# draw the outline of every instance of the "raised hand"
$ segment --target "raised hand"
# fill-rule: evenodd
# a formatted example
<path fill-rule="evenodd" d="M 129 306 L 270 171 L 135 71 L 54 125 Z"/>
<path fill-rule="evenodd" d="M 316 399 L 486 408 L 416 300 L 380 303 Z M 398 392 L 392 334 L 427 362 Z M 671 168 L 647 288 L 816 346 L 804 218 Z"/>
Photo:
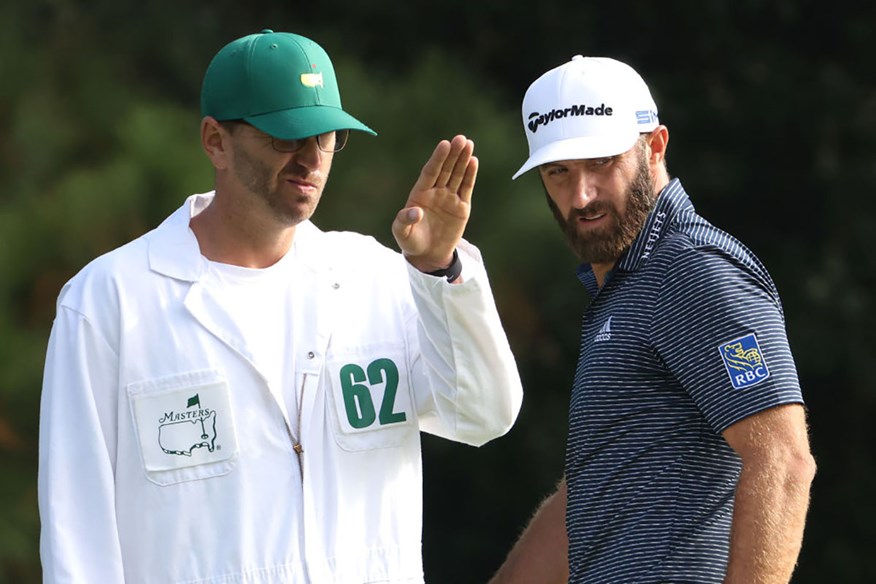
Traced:
<path fill-rule="evenodd" d="M 471 199 L 478 167 L 478 160 L 473 155 L 474 144 L 464 136 L 458 134 L 451 141 L 441 140 L 424 166 L 404 208 L 397 215 L 392 226 L 392 232 L 400 248 L 410 263 L 422 271 L 429 272 L 446 268 L 451 262 L 453 252 L 461 238 L 470 215 Z"/>

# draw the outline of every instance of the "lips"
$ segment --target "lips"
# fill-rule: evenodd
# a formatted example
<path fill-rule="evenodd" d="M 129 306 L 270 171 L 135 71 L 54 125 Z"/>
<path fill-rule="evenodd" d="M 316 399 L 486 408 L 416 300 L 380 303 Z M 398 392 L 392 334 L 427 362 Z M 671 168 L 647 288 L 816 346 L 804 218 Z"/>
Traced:
<path fill-rule="evenodd" d="M 603 205 L 591 205 L 584 209 L 573 209 L 572 212 L 576 220 L 584 222 L 590 222 L 600 220 L 610 213 Z"/>
<path fill-rule="evenodd" d="M 318 184 L 314 182 L 308 181 L 302 178 L 298 177 L 287 177 L 285 180 L 290 183 L 303 189 L 318 189 Z"/>

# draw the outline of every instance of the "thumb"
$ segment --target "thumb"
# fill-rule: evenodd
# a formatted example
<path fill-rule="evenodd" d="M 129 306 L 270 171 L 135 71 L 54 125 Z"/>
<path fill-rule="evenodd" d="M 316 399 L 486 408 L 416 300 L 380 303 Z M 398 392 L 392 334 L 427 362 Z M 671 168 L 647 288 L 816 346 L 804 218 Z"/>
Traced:
<path fill-rule="evenodd" d="M 396 221 L 400 222 L 403 225 L 412 225 L 420 221 L 423 213 L 422 209 L 418 207 L 406 207 L 399 211 L 396 217 Z"/>
<path fill-rule="evenodd" d="M 423 213 L 422 209 L 418 207 L 406 207 L 398 212 L 392 226 L 392 232 L 399 244 L 410 236 L 411 227 L 417 223 L 422 219 Z"/>

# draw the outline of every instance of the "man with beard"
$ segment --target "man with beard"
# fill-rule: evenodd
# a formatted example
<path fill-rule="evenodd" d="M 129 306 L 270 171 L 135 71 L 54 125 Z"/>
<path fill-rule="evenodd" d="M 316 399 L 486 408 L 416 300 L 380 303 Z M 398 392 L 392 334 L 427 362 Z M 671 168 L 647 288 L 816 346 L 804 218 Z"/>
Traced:
<path fill-rule="evenodd" d="M 814 462 L 809 450 L 804 408 L 778 294 L 765 268 L 748 249 L 698 215 L 678 179 L 670 179 L 665 162 L 669 136 L 646 84 L 632 68 L 614 59 L 578 57 L 544 74 L 529 87 L 522 105 L 530 156 L 514 178 L 535 167 L 543 183 L 549 204 L 574 252 L 582 262 L 577 275 L 591 297 L 583 319 L 580 353 L 571 394 L 565 472 L 556 492 L 543 503 L 492 582 L 538 584 L 566 582 L 594 584 L 643 583 L 786 583 L 790 579 L 801 545 Z"/>
<path fill-rule="evenodd" d="M 211 60 L 201 88 L 201 144 L 215 171 L 215 191 L 192 196 L 157 229 L 91 262 L 61 290 L 47 355 L 41 407 L 39 485 L 43 573 L 45 583 L 293 583 L 366 582 L 421 583 L 422 481 L 420 430 L 475 446 L 504 434 L 514 421 L 523 398 L 518 372 L 496 309 L 479 251 L 461 238 L 469 216 L 477 165 L 472 142 L 463 136 L 439 142 L 391 227 L 402 254 L 354 232 L 322 232 L 310 220 L 323 192 L 332 163 L 353 130 L 375 133 L 343 110 L 333 67 L 323 48 L 303 36 L 266 30 L 231 42 Z"/>

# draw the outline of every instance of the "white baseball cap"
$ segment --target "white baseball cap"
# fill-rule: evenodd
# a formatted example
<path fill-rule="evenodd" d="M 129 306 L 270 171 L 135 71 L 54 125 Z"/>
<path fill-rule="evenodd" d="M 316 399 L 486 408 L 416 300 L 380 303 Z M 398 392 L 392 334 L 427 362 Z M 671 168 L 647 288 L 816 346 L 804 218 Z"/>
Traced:
<path fill-rule="evenodd" d="M 607 157 L 623 153 L 632 147 L 640 133 L 653 131 L 659 124 L 657 108 L 643 79 L 632 67 L 614 59 L 576 55 L 568 62 L 545 73 L 530 85 L 523 99 L 522 116 L 529 147 L 529 157 L 512 179 L 541 164 L 558 161 Z"/>

